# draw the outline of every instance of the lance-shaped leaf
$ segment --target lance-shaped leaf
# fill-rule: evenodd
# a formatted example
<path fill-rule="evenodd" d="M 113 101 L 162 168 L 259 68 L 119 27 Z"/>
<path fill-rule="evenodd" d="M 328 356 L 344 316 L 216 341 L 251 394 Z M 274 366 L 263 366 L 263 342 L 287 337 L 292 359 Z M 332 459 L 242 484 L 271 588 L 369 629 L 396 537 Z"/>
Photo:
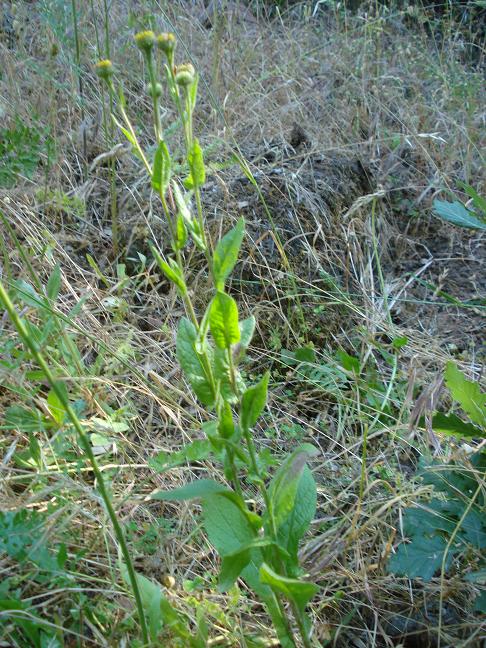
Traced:
<path fill-rule="evenodd" d="M 197 138 L 194 138 L 191 148 L 188 153 L 188 162 L 191 174 L 189 178 L 186 179 L 185 184 L 186 188 L 191 189 L 198 186 L 202 186 L 205 181 L 205 168 L 202 149 Z"/>
<path fill-rule="evenodd" d="M 171 167 L 171 162 L 168 147 L 164 141 L 160 141 L 155 154 L 152 175 L 152 188 L 160 194 L 165 194 L 170 183 Z"/>
<path fill-rule="evenodd" d="M 261 381 L 255 385 L 247 389 L 244 393 L 242 399 L 240 415 L 240 423 L 243 430 L 248 430 L 255 425 L 263 410 L 266 405 L 269 376 L 269 372 L 266 372 Z"/>
<path fill-rule="evenodd" d="M 213 299 L 211 305 L 209 313 L 209 324 L 212 336 L 217 347 L 221 349 L 228 349 L 240 340 L 240 330 L 238 320 L 238 308 L 235 300 L 230 296 L 225 293 L 218 292 Z"/>
<path fill-rule="evenodd" d="M 197 332 L 195 326 L 185 317 L 181 319 L 178 330 L 176 349 L 177 357 L 186 377 L 190 383 L 200 401 L 205 405 L 210 406 L 214 404 L 215 396 L 207 373 L 202 354 L 197 352 Z"/>
<path fill-rule="evenodd" d="M 151 495 L 152 500 L 153 499 L 168 501 L 184 501 L 189 499 L 204 498 L 211 496 L 215 494 L 227 491 L 227 488 L 223 485 L 211 479 L 200 479 L 175 489 L 167 491 L 159 491 Z"/>
<path fill-rule="evenodd" d="M 217 290 L 223 290 L 225 282 L 232 271 L 237 261 L 238 255 L 241 245 L 243 239 L 245 226 L 243 218 L 240 218 L 235 227 L 226 234 L 218 243 L 214 252 L 213 263 L 213 271 Z"/>
<path fill-rule="evenodd" d="M 167 278 L 168 279 L 177 286 L 181 294 L 184 294 L 187 290 L 182 272 L 176 261 L 169 259 L 169 263 L 165 262 L 154 246 L 151 246 L 151 251 L 155 258 L 159 267 Z"/>
<path fill-rule="evenodd" d="M 318 450 L 309 444 L 304 444 L 298 448 L 288 457 L 277 471 L 272 480 L 269 486 L 268 491 L 272 507 L 274 522 L 278 530 L 280 528 L 294 508 L 300 480 L 307 462 L 309 458 L 316 455 Z"/>

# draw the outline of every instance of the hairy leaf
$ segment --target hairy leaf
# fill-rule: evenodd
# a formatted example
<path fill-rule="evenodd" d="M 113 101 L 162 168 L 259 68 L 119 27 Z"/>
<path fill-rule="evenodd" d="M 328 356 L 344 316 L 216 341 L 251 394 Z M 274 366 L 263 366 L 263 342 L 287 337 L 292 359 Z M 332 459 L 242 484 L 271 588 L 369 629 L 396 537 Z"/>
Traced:
<path fill-rule="evenodd" d="M 170 183 L 171 169 L 171 163 L 170 154 L 167 145 L 164 141 L 160 141 L 156 150 L 154 157 L 152 177 L 152 188 L 160 194 L 164 195 L 165 194 Z"/>
<path fill-rule="evenodd" d="M 213 263 L 213 269 L 215 280 L 217 290 L 222 291 L 226 280 L 232 271 L 236 263 L 243 238 L 245 228 L 244 219 L 240 218 L 235 227 L 228 232 L 218 243 L 214 252 Z"/>
<path fill-rule="evenodd" d="M 235 300 L 230 296 L 222 292 L 218 292 L 213 299 L 211 305 L 209 315 L 209 325 L 215 344 L 221 349 L 228 349 L 240 340 L 240 330 L 238 320 L 238 308 Z"/>
<path fill-rule="evenodd" d="M 177 337 L 176 351 L 178 360 L 186 376 L 200 401 L 205 405 L 210 406 L 214 405 L 215 396 L 207 375 L 202 355 L 198 353 L 196 349 L 197 339 L 197 332 L 194 325 L 186 318 L 182 318 L 179 325 Z"/>
<path fill-rule="evenodd" d="M 269 378 L 269 372 L 266 372 L 264 376 L 260 382 L 246 390 L 243 395 L 241 404 L 240 421 L 241 426 L 244 430 L 248 430 L 255 425 L 263 410 L 266 403 Z"/>
<path fill-rule="evenodd" d="M 434 200 L 434 209 L 438 216 L 445 220 L 461 227 L 475 229 L 486 230 L 486 223 L 481 220 L 466 208 L 463 204 L 458 201 L 450 202 L 448 201 Z"/>

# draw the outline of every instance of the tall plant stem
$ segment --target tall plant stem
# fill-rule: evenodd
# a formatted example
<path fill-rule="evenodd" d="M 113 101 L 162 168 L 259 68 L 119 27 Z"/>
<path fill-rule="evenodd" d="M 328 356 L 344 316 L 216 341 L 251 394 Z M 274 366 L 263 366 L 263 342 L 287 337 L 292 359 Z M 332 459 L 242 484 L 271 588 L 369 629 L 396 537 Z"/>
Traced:
<path fill-rule="evenodd" d="M 128 573 L 129 579 L 135 599 L 141 627 L 144 644 L 149 644 L 148 630 L 144 613 L 142 599 L 130 554 L 123 532 L 104 482 L 103 477 L 98 465 L 89 440 L 85 433 L 75 412 L 72 408 L 64 391 L 60 388 L 45 359 L 17 312 L 3 284 L 0 281 L 0 300 L 3 304 L 12 322 L 20 337 L 40 367 L 49 384 L 59 400 L 78 435 L 83 450 L 90 463 L 96 479 L 98 489 L 113 527 Z"/>
<path fill-rule="evenodd" d="M 83 81 L 81 73 L 81 52 L 78 25 L 78 15 L 77 11 L 76 0 L 71 0 L 73 24 L 75 43 L 76 63 L 78 83 L 78 87 L 80 102 L 81 119 L 83 126 L 82 130 L 83 144 L 83 171 L 85 176 L 87 172 L 87 162 L 86 158 L 87 154 L 87 142 L 85 124 L 84 90 Z"/>

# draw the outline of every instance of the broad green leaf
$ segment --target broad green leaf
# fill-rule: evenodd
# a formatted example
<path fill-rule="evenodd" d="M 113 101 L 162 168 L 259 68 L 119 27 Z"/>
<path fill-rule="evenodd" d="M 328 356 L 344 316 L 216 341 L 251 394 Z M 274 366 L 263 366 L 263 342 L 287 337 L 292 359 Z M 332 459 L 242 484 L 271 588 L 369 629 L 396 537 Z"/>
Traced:
<path fill-rule="evenodd" d="M 309 458 L 316 455 L 318 451 L 311 444 L 305 444 L 295 450 L 284 462 L 274 476 L 268 488 L 268 492 L 272 507 L 274 522 L 278 530 L 286 520 L 295 507 L 299 483 L 301 479 L 303 471 Z"/>
<path fill-rule="evenodd" d="M 454 414 L 448 415 L 437 413 L 432 417 L 432 427 L 435 432 L 455 436 L 459 438 L 480 438 L 485 436 L 485 431 L 471 424 L 466 423 Z"/>
<path fill-rule="evenodd" d="M 289 576 L 293 576 L 298 569 L 299 562 L 298 557 L 299 542 L 307 531 L 315 515 L 317 502 L 317 496 L 315 480 L 309 467 L 305 466 L 301 476 L 299 480 L 293 508 L 278 529 L 278 540 L 281 546 L 285 547 L 290 555 L 290 559 L 287 563 Z"/>
<path fill-rule="evenodd" d="M 448 201 L 434 200 L 433 207 L 438 216 L 445 220 L 461 227 L 475 229 L 486 230 L 486 222 L 481 220 L 466 208 L 463 204 L 458 201 L 450 202 Z"/>
<path fill-rule="evenodd" d="M 217 493 L 227 491 L 227 488 L 223 485 L 210 479 L 200 479 L 192 482 L 181 487 L 168 491 L 160 491 L 151 495 L 152 499 L 167 501 L 181 501 L 198 498 L 206 498 Z"/>
<path fill-rule="evenodd" d="M 294 602 L 303 613 L 307 604 L 310 600 L 317 592 L 319 588 L 316 584 L 296 579 L 285 577 L 278 574 L 269 566 L 263 562 L 259 570 L 261 582 L 269 585 L 274 592 L 283 594 L 288 599 Z"/>
<path fill-rule="evenodd" d="M 169 259 L 169 263 L 166 263 L 154 246 L 151 246 L 151 251 L 164 275 L 177 286 L 181 294 L 185 294 L 187 290 L 181 270 L 177 264 L 173 259 Z"/>
<path fill-rule="evenodd" d="M 160 452 L 148 462 L 151 468 L 160 473 L 164 472 L 172 468 L 188 463 L 202 461 L 208 458 L 212 452 L 211 443 L 207 440 L 200 439 L 192 442 L 185 446 L 182 450 L 174 452 Z"/>
<path fill-rule="evenodd" d="M 448 362 L 446 367 L 445 376 L 445 381 L 450 391 L 453 398 L 459 403 L 461 407 L 469 416 L 474 423 L 482 427 L 486 427 L 486 393 L 481 392 L 479 384 L 468 380 L 466 378 L 453 362 Z"/>
<path fill-rule="evenodd" d="M 483 215 L 486 215 L 486 199 L 480 196 L 474 188 L 464 183 L 461 183 L 464 190 L 472 199 L 474 204 L 479 210 L 483 212 Z"/>
<path fill-rule="evenodd" d="M 228 590 L 234 583 L 241 573 L 251 560 L 251 550 L 270 546 L 274 546 L 276 551 L 282 552 L 284 557 L 288 557 L 287 552 L 281 550 L 277 544 L 268 538 L 263 537 L 259 537 L 240 547 L 236 551 L 222 557 L 222 565 L 220 574 L 218 587 L 219 591 L 224 592 Z"/>
<path fill-rule="evenodd" d="M 233 585 L 251 559 L 251 553 L 249 549 L 244 549 L 222 557 L 221 568 L 218 581 L 218 590 L 223 593 L 229 590 Z"/>
<path fill-rule="evenodd" d="M 219 492 L 204 498 L 202 505 L 204 527 L 211 543 L 222 557 L 234 553 L 257 537 L 257 532 L 240 506 L 233 498 L 226 497 Z"/>
<path fill-rule="evenodd" d="M 170 182 L 171 168 L 171 163 L 170 154 L 167 145 L 164 141 L 160 141 L 156 150 L 154 157 L 152 176 L 152 188 L 160 194 L 164 195 L 166 192 Z"/>
<path fill-rule="evenodd" d="M 29 409 L 16 405 L 7 408 L 5 412 L 5 424 L 7 429 L 15 429 L 24 432 L 36 432 L 45 429 L 45 422 L 40 412 L 36 409 Z"/>
<path fill-rule="evenodd" d="M 21 279 L 12 282 L 17 294 L 17 297 L 21 299 L 26 305 L 33 307 L 37 309 L 44 305 L 45 301 L 36 291 L 32 285 L 25 281 Z"/>
<path fill-rule="evenodd" d="M 388 570 L 392 573 L 410 578 L 421 578 L 425 581 L 430 581 L 434 574 L 441 569 L 444 552 L 447 546 L 447 541 L 444 537 L 437 535 L 431 537 L 423 536 L 417 536 L 410 544 L 402 543 L 389 561 L 388 566 Z M 446 570 L 450 566 L 454 551 L 449 550 L 446 560 Z"/>
<path fill-rule="evenodd" d="M 221 349 L 228 349 L 240 340 L 240 332 L 238 320 L 238 308 L 235 300 L 230 296 L 225 293 L 218 292 L 213 299 L 211 305 L 209 313 L 209 324 L 212 336 L 217 347 Z"/>
<path fill-rule="evenodd" d="M 192 186 L 202 186 L 205 181 L 205 169 L 202 149 L 197 138 L 194 138 L 192 147 L 188 154 L 188 162 L 191 173 Z"/>
<path fill-rule="evenodd" d="M 61 272 L 59 264 L 54 268 L 51 274 L 48 281 L 46 288 L 46 292 L 47 296 L 50 300 L 54 301 L 58 298 L 60 288 L 61 280 Z"/>
<path fill-rule="evenodd" d="M 197 332 L 194 325 L 187 318 L 182 317 L 178 329 L 176 349 L 177 357 L 186 377 L 190 383 L 200 401 L 205 405 L 210 406 L 214 404 L 215 396 L 207 375 L 202 355 L 198 353 L 196 349 L 197 341 Z"/>
<path fill-rule="evenodd" d="M 235 227 L 226 234 L 218 243 L 215 249 L 213 259 L 213 270 L 217 290 L 222 291 L 226 280 L 232 271 L 237 261 L 238 255 L 244 235 L 245 228 L 244 219 L 240 218 Z"/>
<path fill-rule="evenodd" d="M 266 372 L 264 376 L 260 382 L 246 390 L 242 397 L 240 416 L 240 422 L 241 426 L 244 430 L 248 430 L 253 427 L 254 427 L 264 408 L 266 403 L 269 378 L 269 372 Z"/>

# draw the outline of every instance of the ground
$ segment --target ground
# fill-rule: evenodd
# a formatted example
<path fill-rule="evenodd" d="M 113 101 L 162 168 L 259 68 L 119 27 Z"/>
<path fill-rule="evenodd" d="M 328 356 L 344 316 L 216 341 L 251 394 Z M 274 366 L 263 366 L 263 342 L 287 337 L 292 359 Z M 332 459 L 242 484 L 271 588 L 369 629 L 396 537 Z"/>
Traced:
<path fill-rule="evenodd" d="M 153 154 L 150 109 L 142 60 L 132 42 L 138 29 L 176 32 L 178 57 L 192 60 L 201 77 L 195 123 L 209 172 L 202 194 L 206 219 L 214 241 L 244 215 L 247 233 L 230 288 L 243 313 L 256 315 L 257 331 L 243 368 L 250 382 L 270 368 L 271 388 L 267 411 L 256 438 L 260 451 L 277 465 L 283 454 L 305 440 L 320 449 L 312 468 L 318 487 L 318 509 L 301 553 L 306 575 L 322 588 L 310 605 L 316 643 L 330 646 L 480 647 L 485 639 L 484 618 L 473 607 L 477 586 L 465 577 L 484 558 L 473 546 L 455 556 L 451 569 L 428 580 L 393 573 L 388 563 L 405 538 L 403 519 L 410 504 L 429 501 L 432 490 L 417 474 L 424 463 L 455 461 L 463 471 L 470 470 L 470 446 L 435 434 L 420 418 L 434 410 L 449 411 L 452 402 L 441 376 L 451 359 L 474 381 L 483 378 L 486 284 L 484 231 L 454 227 L 433 213 L 434 198 L 466 201 L 465 184 L 484 196 L 484 11 L 474 3 L 444 12 L 405 3 L 365 3 L 352 10 L 339 3 L 204 3 L 111 2 L 107 18 L 104 2 L 2 2 L 0 101 L 3 156 L 0 160 L 1 274 L 23 316 L 37 325 L 37 338 L 82 416 L 127 537 L 137 571 L 161 583 L 168 598 L 192 621 L 204 615 L 209 625 L 209 646 L 278 645 L 263 608 L 251 598 L 243 584 L 223 596 L 214 589 L 219 563 L 200 526 L 198 505 L 150 501 L 149 494 L 218 472 L 210 461 L 186 461 L 167 471 L 165 461 L 192 440 L 204 438 L 200 426 L 209 416 L 187 386 L 175 356 L 175 334 L 183 309 L 175 291 L 156 269 L 149 247 L 154 240 L 166 252 L 168 235 L 159 207 L 140 164 L 108 116 L 108 97 L 94 71 L 95 61 L 106 56 L 106 27 L 115 74 L 143 145 Z M 27 511 L 14 530 L 0 527 L 1 600 L 15 600 L 23 613 L 0 616 L 0 645 L 137 645 L 138 628 L 130 592 L 119 573 L 113 532 L 97 494 L 95 481 L 70 428 L 55 421 L 47 383 L 21 345 L 5 313 L 0 324 L 0 420 L 4 431 L 0 486 L 4 512 Z M 187 258 L 194 302 L 202 312 L 210 286 L 199 251 L 190 247 Z M 42 292 L 57 265 L 62 270 L 56 305 L 41 310 L 32 291 Z M 32 615 L 49 641 L 27 633 L 22 615 Z M 165 102 L 162 116 L 164 127 L 171 131 L 176 113 Z M 40 549 L 34 558 L 21 552 L 38 535 Z M 20 533 L 22 548 L 7 547 L 8 533 Z M 118 233 L 113 229 L 112 210 L 118 215 Z M 174 157 L 182 148 L 175 134 Z M 247 485 L 258 509 L 258 495 Z"/>

